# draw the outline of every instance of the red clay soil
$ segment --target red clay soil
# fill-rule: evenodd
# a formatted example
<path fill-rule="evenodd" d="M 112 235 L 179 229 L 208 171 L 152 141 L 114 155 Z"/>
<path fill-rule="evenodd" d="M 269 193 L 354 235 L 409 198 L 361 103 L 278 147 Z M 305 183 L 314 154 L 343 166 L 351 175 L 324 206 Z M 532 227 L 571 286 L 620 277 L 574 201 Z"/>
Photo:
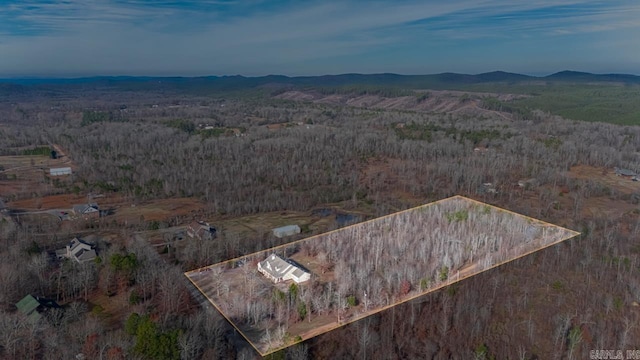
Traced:
<path fill-rule="evenodd" d="M 614 170 L 609 168 L 605 168 L 583 165 L 579 165 L 571 168 L 567 175 L 572 178 L 595 181 L 601 184 L 612 188 L 624 194 L 631 194 L 640 191 L 640 182 L 636 182 L 627 177 L 615 175 Z"/>
<path fill-rule="evenodd" d="M 60 195 L 55 195 L 43 197 L 20 200 L 12 201 L 9 206 L 14 209 L 27 210 L 33 211 L 38 210 L 64 209 L 68 209 L 77 204 L 88 203 L 87 196 L 71 194 L 64 194 Z"/>

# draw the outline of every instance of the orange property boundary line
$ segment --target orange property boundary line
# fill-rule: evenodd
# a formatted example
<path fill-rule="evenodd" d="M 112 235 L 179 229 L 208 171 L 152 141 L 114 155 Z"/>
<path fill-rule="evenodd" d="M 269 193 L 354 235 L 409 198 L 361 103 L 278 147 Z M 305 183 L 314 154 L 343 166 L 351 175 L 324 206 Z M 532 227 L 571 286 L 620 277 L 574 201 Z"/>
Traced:
<path fill-rule="evenodd" d="M 223 262 L 202 267 L 183 273 L 191 282 L 207 299 L 218 311 L 242 336 L 262 357 L 289 347 L 296 343 L 288 344 L 268 351 L 263 353 L 257 347 L 243 332 L 234 322 L 230 320 L 208 295 L 190 278 L 191 274 L 200 272 L 204 269 L 221 266 L 225 264 L 263 253 L 267 253 L 303 242 L 307 241 L 355 226 L 361 226 L 366 223 L 379 221 L 382 219 L 408 212 L 416 211 L 421 208 L 429 207 L 437 204 L 455 199 L 460 199 L 480 205 L 490 207 L 513 215 L 531 220 L 541 224 L 564 230 L 572 234 L 571 235 L 501 262 L 479 271 L 460 277 L 458 272 L 457 276 L 450 275 L 450 278 L 437 286 L 401 300 L 389 305 L 366 312 L 356 316 L 343 323 L 336 323 L 336 325 L 320 333 L 310 336 L 301 338 L 303 341 L 334 330 L 396 306 L 418 298 L 441 289 L 448 286 L 516 260 L 580 235 L 582 233 L 502 208 L 462 196 L 458 195 L 443 199 L 373 219 L 299 240 L 228 260 Z"/>

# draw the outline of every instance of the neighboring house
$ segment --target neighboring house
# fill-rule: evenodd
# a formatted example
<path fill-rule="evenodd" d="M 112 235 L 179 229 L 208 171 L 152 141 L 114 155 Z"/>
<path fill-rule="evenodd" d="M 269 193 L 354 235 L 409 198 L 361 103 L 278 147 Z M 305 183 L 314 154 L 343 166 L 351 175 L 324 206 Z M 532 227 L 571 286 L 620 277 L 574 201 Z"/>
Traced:
<path fill-rule="evenodd" d="M 298 234 L 302 231 L 298 225 L 287 225 L 289 226 L 285 226 L 277 228 L 272 229 L 273 235 L 279 238 L 280 238 L 297 234 Z"/>
<path fill-rule="evenodd" d="M 187 226 L 186 231 L 188 236 L 192 238 L 196 238 L 200 240 L 211 240 L 215 238 L 217 232 L 216 228 L 209 225 L 209 223 L 201 221 L 194 221 Z"/>
<path fill-rule="evenodd" d="M 73 211 L 76 216 L 80 216 L 86 218 L 88 218 L 99 217 L 99 213 L 100 214 L 98 205 L 95 203 L 90 203 L 88 204 L 74 205 L 73 207 Z"/>
<path fill-rule="evenodd" d="M 271 254 L 268 258 L 258 263 L 258 270 L 266 277 L 275 283 L 278 283 L 283 281 L 292 280 L 297 283 L 301 283 L 310 280 L 310 273 L 289 261 L 287 261 L 275 254 Z"/>
<path fill-rule="evenodd" d="M 93 261 L 97 256 L 95 251 L 90 244 L 88 244 L 76 237 L 63 249 L 56 250 L 56 255 L 60 258 L 67 258 L 75 261 L 79 263 L 85 263 L 83 262 Z"/>
<path fill-rule="evenodd" d="M 49 171 L 51 176 L 55 176 L 70 175 L 72 174 L 72 169 L 69 167 L 65 167 L 63 168 L 51 168 Z"/>
<path fill-rule="evenodd" d="M 39 297 L 35 297 L 29 294 L 17 303 L 16 304 L 17 309 L 30 320 L 34 322 L 38 321 L 49 309 L 54 308 L 61 308 L 55 301 Z"/>
<path fill-rule="evenodd" d="M 518 181 L 518 185 L 519 187 L 528 188 L 526 189 L 539 185 L 539 183 L 537 179 L 533 178 L 529 179 L 525 179 Z"/>
<path fill-rule="evenodd" d="M 615 167 L 614 170 L 616 175 L 619 176 L 629 177 L 633 177 L 637 176 L 636 172 L 633 171 L 628 169 L 619 168 Z"/>
<path fill-rule="evenodd" d="M 478 187 L 477 192 L 479 194 L 497 194 L 498 192 L 497 188 L 491 183 L 483 183 L 482 185 Z"/>

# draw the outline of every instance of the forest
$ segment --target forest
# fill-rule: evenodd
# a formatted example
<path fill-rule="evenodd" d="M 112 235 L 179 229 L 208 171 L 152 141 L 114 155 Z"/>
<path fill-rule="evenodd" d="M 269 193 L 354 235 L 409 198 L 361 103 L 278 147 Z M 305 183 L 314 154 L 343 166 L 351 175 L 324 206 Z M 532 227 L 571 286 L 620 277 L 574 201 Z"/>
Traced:
<path fill-rule="evenodd" d="M 2 86 L 0 108 L 0 206 L 0 287 L 0 357 L 10 359 L 70 359 L 80 354 L 89 359 L 252 359 L 260 356 L 201 295 L 182 273 L 341 227 L 331 218 L 312 215 L 318 208 L 357 214 L 368 220 L 458 194 L 580 232 L 579 236 L 270 355 L 274 359 L 339 358 L 454 358 L 575 359 L 588 357 L 591 349 L 640 349 L 640 216 L 638 183 L 614 173 L 614 167 L 639 172 L 640 127 L 611 124 L 605 111 L 581 120 L 579 111 L 562 114 L 540 105 L 529 84 L 486 83 L 461 86 L 458 92 L 416 92 L 412 85 L 400 91 L 360 91 L 361 83 L 343 84 L 335 91 L 325 83 L 315 91 L 312 85 L 248 85 L 239 80 L 239 85 L 215 90 L 194 84 L 171 87 L 126 86 L 102 81 L 72 84 Z M 96 248 L 97 260 L 80 264 L 50 255 L 79 235 Z M 62 221 L 46 213 L 88 201 L 89 197 L 105 208 L 104 217 Z M 48 309 L 40 321 L 30 321 L 15 305 L 28 294 L 55 300 L 60 307 Z M 636 86 L 610 87 L 603 83 L 534 89 L 544 95 L 565 89 L 565 100 L 578 88 L 612 94 L 637 91 Z M 194 220 L 206 220 L 220 229 L 214 241 L 198 241 L 178 235 Z M 304 234 L 283 239 L 274 238 L 268 231 L 294 215 L 302 224 Z M 48 176 L 49 164 L 71 165 L 74 174 L 64 177 Z M 358 286 L 344 291 L 341 301 L 363 303 Z M 409 288 L 419 288 L 423 276 L 438 277 L 436 268 L 409 280 Z M 65 155 L 59 160 L 50 160 L 45 153 L 54 148 Z M 322 304 L 311 304 L 309 317 L 322 312 Z M 630 106 L 624 122 L 637 124 Z M 338 272 L 352 265 L 344 263 L 330 270 Z M 420 255 L 406 248 L 403 254 Z"/>

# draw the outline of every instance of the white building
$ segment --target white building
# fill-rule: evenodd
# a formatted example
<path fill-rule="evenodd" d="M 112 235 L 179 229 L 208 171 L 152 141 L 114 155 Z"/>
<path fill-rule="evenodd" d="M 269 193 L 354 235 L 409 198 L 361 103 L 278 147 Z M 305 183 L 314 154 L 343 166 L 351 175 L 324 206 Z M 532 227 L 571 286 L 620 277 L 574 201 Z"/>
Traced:
<path fill-rule="evenodd" d="M 100 212 L 99 211 L 99 206 L 95 203 L 87 203 L 89 204 L 85 204 L 75 205 L 73 207 L 73 211 L 76 216 L 81 217 L 79 216 L 86 218 L 95 217 L 99 217 Z"/>
<path fill-rule="evenodd" d="M 70 167 L 66 167 L 62 168 L 50 168 L 50 170 L 49 171 L 51 176 L 55 176 L 70 175 L 72 174 L 72 171 Z"/>
<path fill-rule="evenodd" d="M 288 225 L 282 227 L 276 228 L 275 227 L 272 231 L 274 235 L 275 236 L 279 238 L 280 238 L 297 234 L 298 234 L 302 231 L 298 225 Z"/>
<path fill-rule="evenodd" d="M 283 281 L 292 280 L 296 283 L 301 283 L 310 280 L 310 273 L 295 265 L 290 262 L 283 259 L 277 255 L 271 254 L 268 258 L 258 263 L 258 271 L 275 283 L 278 283 Z"/>

